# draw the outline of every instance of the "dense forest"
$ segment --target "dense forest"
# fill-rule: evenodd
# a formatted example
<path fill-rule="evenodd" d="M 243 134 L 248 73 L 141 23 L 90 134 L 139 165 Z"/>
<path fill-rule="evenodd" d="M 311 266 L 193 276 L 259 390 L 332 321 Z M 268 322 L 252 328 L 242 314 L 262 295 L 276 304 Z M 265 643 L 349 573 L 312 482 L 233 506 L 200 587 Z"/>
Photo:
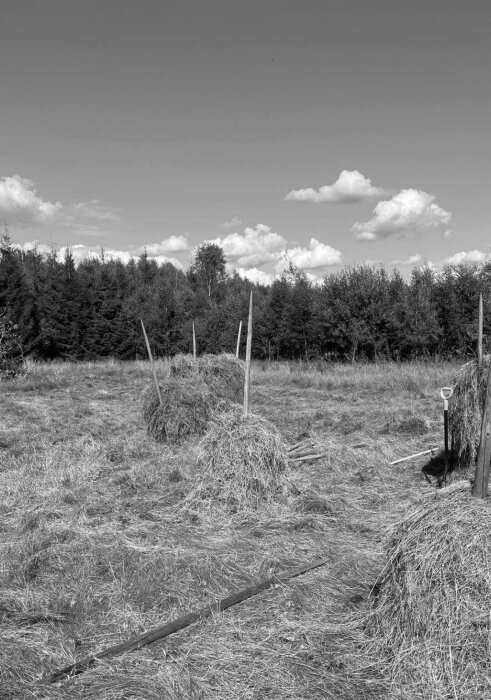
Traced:
<path fill-rule="evenodd" d="M 98 259 L 87 259 L 77 266 L 69 250 L 61 262 L 54 251 L 49 255 L 20 251 L 5 234 L 0 245 L 0 322 L 14 326 L 24 355 L 39 359 L 95 360 L 103 358 L 132 359 L 146 357 L 140 322 L 144 321 L 156 357 L 192 350 L 192 322 L 195 322 L 198 352 L 235 352 L 239 320 L 246 322 L 250 290 L 254 298 L 253 357 L 265 359 L 317 359 L 349 361 L 465 356 L 475 352 L 479 292 L 483 292 L 487 334 L 490 330 L 491 266 L 449 266 L 438 272 L 426 266 L 413 269 L 410 279 L 404 279 L 398 271 L 359 265 L 325 276 L 321 283 L 313 284 L 303 272 L 292 267 L 269 287 L 254 285 L 236 275 L 227 274 L 223 250 L 214 244 L 203 244 L 197 251 L 192 266 L 185 272 L 168 263 L 160 266 L 146 255 L 125 264 L 119 260 L 106 259 L 102 250 Z M 240 346 L 244 352 L 245 333 Z"/>

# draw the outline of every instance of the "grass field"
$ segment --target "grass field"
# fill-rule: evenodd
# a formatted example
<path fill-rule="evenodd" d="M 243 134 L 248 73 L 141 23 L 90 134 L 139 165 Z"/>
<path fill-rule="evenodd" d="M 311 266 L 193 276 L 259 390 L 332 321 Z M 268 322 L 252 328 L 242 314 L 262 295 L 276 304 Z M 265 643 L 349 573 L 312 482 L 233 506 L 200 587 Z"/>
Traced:
<path fill-rule="evenodd" d="M 197 479 L 197 440 L 174 448 L 155 443 L 145 434 L 139 396 L 152 379 L 148 363 L 110 363 L 33 365 L 26 380 L 0 384 L 0 698 L 109 698 L 253 700 L 386 697 L 388 680 L 382 660 L 372 655 L 362 624 L 368 594 L 384 564 L 384 540 L 387 529 L 430 487 L 419 473 L 425 458 L 390 467 L 389 461 L 442 443 L 440 386 L 450 384 L 456 367 L 448 364 L 329 365 L 322 368 L 283 364 L 254 365 L 250 408 L 275 423 L 289 444 L 305 431 L 315 436 L 327 455 L 315 462 L 292 465 L 287 474 L 291 487 L 288 496 L 261 509 L 234 513 L 201 511 L 181 504 Z M 286 569 L 327 556 L 330 563 L 146 648 L 112 659 L 58 685 L 40 685 L 41 677 L 82 657 L 95 653 Z"/>

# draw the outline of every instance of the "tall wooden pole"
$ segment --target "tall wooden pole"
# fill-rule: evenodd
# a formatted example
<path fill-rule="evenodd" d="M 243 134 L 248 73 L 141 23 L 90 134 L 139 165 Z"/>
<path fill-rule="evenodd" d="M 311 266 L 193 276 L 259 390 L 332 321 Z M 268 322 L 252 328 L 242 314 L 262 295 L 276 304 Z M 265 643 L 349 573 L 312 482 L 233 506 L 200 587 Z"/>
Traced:
<path fill-rule="evenodd" d="M 491 363 L 490 361 L 487 379 L 486 395 L 483 414 L 480 442 L 476 467 L 475 478 L 472 493 L 473 496 L 484 499 L 487 498 L 488 487 L 490 475 L 491 463 Z"/>
<path fill-rule="evenodd" d="M 194 320 L 192 324 L 193 344 L 193 357 L 195 360 L 197 356 L 196 347 L 196 340 L 195 325 Z"/>
<path fill-rule="evenodd" d="M 245 379 L 244 388 L 244 407 L 243 414 L 245 418 L 248 415 L 249 399 L 250 373 L 251 356 L 252 336 L 252 320 L 253 298 L 252 292 L 251 290 L 250 299 L 247 334 L 246 357 Z"/>
<path fill-rule="evenodd" d="M 163 401 L 161 392 L 156 373 L 155 365 L 154 362 L 150 346 L 144 325 L 142 318 L 141 320 L 141 324 L 145 340 L 147 350 L 152 369 L 154 381 L 160 404 L 163 405 Z"/>
<path fill-rule="evenodd" d="M 238 333 L 236 351 L 236 358 L 239 358 L 239 353 L 241 336 L 242 324 L 242 319 L 239 324 L 239 328 Z"/>
<path fill-rule="evenodd" d="M 478 333 L 478 369 L 481 370 L 483 362 L 483 303 L 482 292 L 479 297 L 479 310 Z"/>

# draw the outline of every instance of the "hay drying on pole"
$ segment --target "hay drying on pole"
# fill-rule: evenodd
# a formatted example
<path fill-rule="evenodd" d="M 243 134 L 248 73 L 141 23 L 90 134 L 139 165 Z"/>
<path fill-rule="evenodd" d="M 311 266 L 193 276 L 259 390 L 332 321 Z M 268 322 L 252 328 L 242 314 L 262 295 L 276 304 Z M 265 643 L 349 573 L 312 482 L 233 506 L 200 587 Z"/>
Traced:
<path fill-rule="evenodd" d="M 460 481 L 423 499 L 409 515 L 394 530 L 388 546 L 388 562 L 372 594 L 373 606 L 365 628 L 371 633 L 375 650 L 385 662 L 391 677 L 391 699 L 412 699 L 484 698 L 491 697 L 489 675 L 489 654 L 491 595 L 491 506 L 488 500 L 473 498 L 468 481 Z"/>

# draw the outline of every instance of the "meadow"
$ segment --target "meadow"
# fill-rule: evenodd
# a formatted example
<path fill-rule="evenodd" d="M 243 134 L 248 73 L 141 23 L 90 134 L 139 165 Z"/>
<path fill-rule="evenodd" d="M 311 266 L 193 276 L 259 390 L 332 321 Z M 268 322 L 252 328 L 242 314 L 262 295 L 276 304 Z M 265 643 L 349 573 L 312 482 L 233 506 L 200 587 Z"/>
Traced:
<path fill-rule="evenodd" d="M 363 627 L 370 592 L 384 565 L 387 532 L 421 496 L 434 488 L 421 475 L 422 458 L 390 466 L 391 461 L 443 443 L 441 386 L 451 384 L 457 365 L 433 362 L 341 365 L 337 364 L 257 363 L 253 365 L 250 409 L 274 422 L 289 445 L 304 433 L 313 436 L 325 455 L 318 461 L 291 463 L 287 475 L 291 486 L 288 497 L 258 509 L 229 513 L 194 509 L 185 501 L 200 473 L 196 461 L 199 438 L 175 448 L 154 442 L 146 433 L 141 410 L 141 393 L 153 381 L 148 362 L 32 364 L 26 379 L 0 384 L 0 699 L 59 698 L 269 700 L 384 698 L 388 692 L 387 670 Z M 97 664 L 84 673 L 57 684 L 42 684 L 40 679 L 76 660 L 114 645 L 282 571 L 321 558 L 329 558 L 329 563 L 145 648 Z M 157 362 L 157 374 L 165 372 L 165 361 Z"/>

